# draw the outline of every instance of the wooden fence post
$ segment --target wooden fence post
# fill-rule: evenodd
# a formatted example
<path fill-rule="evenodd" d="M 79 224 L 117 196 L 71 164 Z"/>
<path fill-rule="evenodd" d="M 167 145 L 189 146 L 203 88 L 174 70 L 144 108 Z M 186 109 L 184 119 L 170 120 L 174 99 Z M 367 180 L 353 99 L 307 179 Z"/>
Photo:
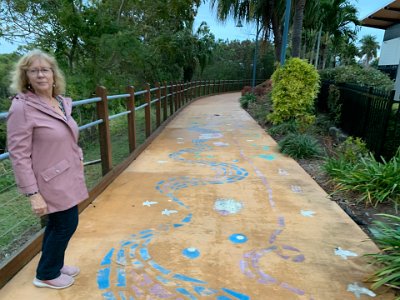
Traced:
<path fill-rule="evenodd" d="M 163 120 L 166 121 L 168 117 L 168 98 L 167 94 L 168 94 L 167 86 L 167 82 L 165 81 L 164 80 L 164 85 L 163 94 L 164 98 L 163 99 Z"/>
<path fill-rule="evenodd" d="M 145 129 L 146 137 L 149 137 L 151 134 L 151 97 L 150 86 L 147 82 L 146 86 L 146 90 L 147 90 L 145 98 L 147 104 L 145 108 Z"/>
<path fill-rule="evenodd" d="M 178 108 L 181 108 L 182 106 L 182 92 L 181 83 L 179 80 L 177 83 L 178 102 Z"/>
<path fill-rule="evenodd" d="M 173 85 L 174 101 L 175 99 L 174 104 L 175 108 L 174 112 L 176 112 L 179 108 L 179 102 L 178 85 L 176 81 Z"/>
<path fill-rule="evenodd" d="M 174 111 L 174 97 L 173 82 L 170 82 L 169 88 L 170 98 L 169 105 L 170 103 L 170 115 L 173 115 Z"/>
<path fill-rule="evenodd" d="M 160 126 L 161 122 L 161 89 L 160 84 L 158 81 L 156 84 L 157 89 L 156 94 L 157 99 L 156 106 L 156 121 L 157 129 Z"/>
<path fill-rule="evenodd" d="M 135 111 L 135 91 L 133 86 L 127 86 L 127 91 L 130 95 L 128 98 L 126 103 L 127 111 L 130 111 L 130 114 L 127 115 L 128 119 L 128 135 L 129 147 L 129 151 L 132 152 L 136 149 L 136 132 Z"/>
<path fill-rule="evenodd" d="M 98 119 L 102 119 L 104 121 L 98 125 L 99 134 L 100 150 L 102 169 L 102 175 L 107 174 L 112 168 L 112 153 L 110 133 L 109 118 L 108 106 L 107 91 L 105 87 L 101 86 L 96 86 L 96 93 L 102 100 L 96 104 L 97 108 L 97 115 Z"/>
<path fill-rule="evenodd" d="M 182 107 L 185 103 L 186 102 L 185 97 L 185 85 L 183 81 L 180 82 L 181 96 L 181 105 Z"/>

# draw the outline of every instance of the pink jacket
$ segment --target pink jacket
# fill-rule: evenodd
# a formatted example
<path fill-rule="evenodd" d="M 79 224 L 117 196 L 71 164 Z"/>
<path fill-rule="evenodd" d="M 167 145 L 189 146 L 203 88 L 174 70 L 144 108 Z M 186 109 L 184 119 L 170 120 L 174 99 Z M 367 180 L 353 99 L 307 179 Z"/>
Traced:
<path fill-rule="evenodd" d="M 34 93 L 19 93 L 13 100 L 7 120 L 7 137 L 8 148 L 13 167 L 17 185 L 22 193 L 26 194 L 38 191 L 42 195 L 48 206 L 48 213 L 66 210 L 78 204 L 88 197 L 81 160 L 82 156 L 82 149 L 77 145 L 79 133 L 78 127 L 71 115 L 72 103 L 71 98 L 62 98 L 66 114 L 66 120 L 51 109 L 47 103 Z"/>

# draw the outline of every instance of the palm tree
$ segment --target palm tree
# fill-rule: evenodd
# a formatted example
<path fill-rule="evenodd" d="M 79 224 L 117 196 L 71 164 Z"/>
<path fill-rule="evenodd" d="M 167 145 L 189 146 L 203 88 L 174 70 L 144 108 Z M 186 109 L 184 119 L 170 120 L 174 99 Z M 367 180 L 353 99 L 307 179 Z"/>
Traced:
<path fill-rule="evenodd" d="M 329 53 L 331 57 L 335 58 L 338 50 L 338 44 L 334 42 L 343 39 L 350 41 L 354 41 L 356 38 L 357 27 L 354 29 L 349 26 L 351 24 L 358 25 L 357 10 L 348 0 L 309 0 L 307 3 L 305 13 L 305 27 L 307 32 L 312 40 L 307 43 L 312 47 L 309 52 L 316 58 L 310 57 L 310 61 L 314 61 L 315 66 L 324 69 L 328 61 Z M 322 63 L 320 63 L 320 58 L 322 58 Z"/>
<path fill-rule="evenodd" d="M 380 47 L 377 41 L 376 42 L 376 37 L 372 35 L 366 35 L 360 40 L 361 46 L 360 53 L 361 57 L 365 57 L 364 62 L 365 66 L 369 66 L 369 64 L 373 59 L 377 57 L 377 51 Z"/>
<path fill-rule="evenodd" d="M 306 0 L 296 0 L 295 5 L 295 11 L 293 21 L 293 27 L 292 48 L 292 56 L 295 57 L 300 57 L 301 41 L 303 26 L 304 11 L 306 3 Z"/>

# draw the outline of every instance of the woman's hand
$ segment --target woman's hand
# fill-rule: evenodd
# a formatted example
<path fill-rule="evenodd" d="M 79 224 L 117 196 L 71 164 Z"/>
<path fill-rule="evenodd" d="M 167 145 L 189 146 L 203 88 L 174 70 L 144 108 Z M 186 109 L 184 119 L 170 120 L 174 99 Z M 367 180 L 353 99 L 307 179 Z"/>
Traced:
<path fill-rule="evenodd" d="M 42 216 L 46 214 L 47 214 L 47 205 L 40 193 L 38 193 L 29 197 L 29 199 L 31 203 L 32 211 L 38 216 Z"/>

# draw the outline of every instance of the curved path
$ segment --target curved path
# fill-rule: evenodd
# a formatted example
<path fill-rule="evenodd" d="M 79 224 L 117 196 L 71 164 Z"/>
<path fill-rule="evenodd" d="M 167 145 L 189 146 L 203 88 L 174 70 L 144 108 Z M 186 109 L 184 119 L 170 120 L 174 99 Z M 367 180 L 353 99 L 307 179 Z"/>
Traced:
<path fill-rule="evenodd" d="M 295 161 L 280 154 L 275 143 L 238 104 L 239 93 L 233 93 L 200 99 L 185 108 L 138 158 L 82 213 L 79 228 L 70 245 L 67 257 L 68 262 L 79 265 L 82 270 L 73 287 L 59 291 L 34 288 L 31 283 L 38 256 L 0 291 L 0 299 L 119 299 L 123 300 L 144 299 L 322 299 L 394 299 L 393 295 L 383 290 L 371 292 L 365 280 L 372 271 L 362 254 L 376 252 L 377 248 L 350 218 L 342 211 Z"/>

